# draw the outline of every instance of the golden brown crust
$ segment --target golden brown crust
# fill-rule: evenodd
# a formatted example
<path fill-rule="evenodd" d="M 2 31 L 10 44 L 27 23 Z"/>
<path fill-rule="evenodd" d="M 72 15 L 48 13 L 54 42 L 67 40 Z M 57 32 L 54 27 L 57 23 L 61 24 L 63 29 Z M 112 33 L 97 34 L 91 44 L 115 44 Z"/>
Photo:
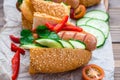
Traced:
<path fill-rule="evenodd" d="M 33 14 L 34 10 L 30 1 L 31 0 L 23 0 L 23 2 L 20 6 L 20 9 L 22 13 L 27 20 L 32 23 L 33 21 Z"/>
<path fill-rule="evenodd" d="M 69 13 L 70 10 L 69 7 L 66 6 L 62 4 L 56 3 L 49 1 L 45 1 L 35 0 L 31 0 L 32 3 L 35 10 L 35 12 L 45 13 L 52 16 L 60 18 L 62 18 L 67 15 L 69 15 L 70 11 Z"/>
<path fill-rule="evenodd" d="M 23 27 L 22 25 L 23 29 L 27 29 L 31 30 L 32 28 L 32 23 L 28 20 L 22 15 L 22 23 Z"/>
<path fill-rule="evenodd" d="M 82 4 L 86 7 L 89 7 L 99 4 L 101 0 L 80 0 L 80 4 Z"/>
<path fill-rule="evenodd" d="M 34 48 L 30 50 L 30 63 L 29 72 L 30 74 L 41 73 L 54 73 L 63 72 L 76 69 L 77 68 L 88 63 L 88 62 L 91 58 L 91 52 L 87 51 L 88 50 L 77 49 L 61 48 Z"/>
<path fill-rule="evenodd" d="M 33 22 L 33 18 L 34 12 L 45 13 L 43 14 L 52 15 L 50 16 L 57 18 L 53 20 L 55 21 L 53 22 L 57 22 L 59 17 L 61 20 L 65 15 L 69 15 L 70 8 L 65 6 L 64 5 L 52 2 L 50 2 L 42 0 L 23 0 L 23 2 L 20 7 L 20 8 L 22 15 L 22 20 L 23 28 L 27 29 L 31 29 L 32 27 Z M 58 7 L 55 7 L 56 6 Z M 48 19 L 49 21 L 49 18 Z"/>

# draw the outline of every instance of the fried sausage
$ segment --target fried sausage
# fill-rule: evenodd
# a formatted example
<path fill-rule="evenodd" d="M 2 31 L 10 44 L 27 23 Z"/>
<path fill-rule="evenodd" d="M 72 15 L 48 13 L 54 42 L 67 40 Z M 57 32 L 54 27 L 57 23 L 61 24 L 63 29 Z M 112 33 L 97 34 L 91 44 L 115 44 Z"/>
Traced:
<path fill-rule="evenodd" d="M 80 41 L 85 43 L 86 45 L 86 49 L 90 50 L 91 51 L 97 48 L 96 47 L 97 42 L 96 37 L 89 33 L 83 31 L 83 32 L 67 31 L 61 31 L 58 33 L 59 37 L 60 37 L 65 40 L 73 39 L 76 40 L 80 40 Z"/>

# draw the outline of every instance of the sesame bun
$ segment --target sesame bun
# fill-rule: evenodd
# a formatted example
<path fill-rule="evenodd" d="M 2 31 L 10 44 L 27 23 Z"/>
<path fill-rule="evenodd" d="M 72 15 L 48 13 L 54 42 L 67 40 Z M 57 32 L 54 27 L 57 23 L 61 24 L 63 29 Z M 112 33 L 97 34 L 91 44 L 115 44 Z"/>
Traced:
<path fill-rule="evenodd" d="M 34 12 L 33 19 L 33 28 L 35 28 L 39 26 L 40 25 L 45 25 L 46 22 L 48 22 L 52 24 L 57 24 L 61 22 L 63 20 L 60 18 L 56 17 L 46 14 L 47 13 Z M 75 25 L 69 22 L 67 22 L 67 25 Z"/>
<path fill-rule="evenodd" d="M 41 73 L 53 73 L 64 72 L 68 71 L 73 70 L 82 66 L 88 63 L 91 58 L 91 52 L 86 50 L 78 49 L 61 48 L 33 48 L 31 49 L 30 50 L 30 63 L 29 72 L 30 74 Z"/>
<path fill-rule="evenodd" d="M 23 1 L 19 8 L 20 8 L 20 9 L 22 16 L 22 20 L 23 28 L 26 29 L 32 29 L 33 21 L 34 23 L 33 19 L 36 14 L 34 13 L 39 13 L 40 15 L 41 13 L 40 18 L 42 14 L 42 17 L 44 17 L 43 13 L 44 14 L 49 15 L 44 18 L 48 20 L 50 19 L 49 17 L 50 15 L 53 20 L 54 18 L 54 22 L 57 22 L 62 20 L 64 16 L 69 15 L 70 11 L 70 6 L 67 6 L 64 4 L 57 3 L 49 1 L 39 0 L 23 0 Z M 43 23 L 42 25 L 44 25 Z M 44 22 L 44 19 L 43 20 Z"/>
<path fill-rule="evenodd" d="M 33 6 L 35 10 L 35 12 L 45 13 L 52 16 L 57 17 L 62 19 L 64 16 L 69 15 L 70 11 L 70 7 L 65 5 L 66 4 L 61 3 L 60 5 L 60 3 L 56 3 L 51 1 L 47 1 L 35 0 L 31 0 Z"/>

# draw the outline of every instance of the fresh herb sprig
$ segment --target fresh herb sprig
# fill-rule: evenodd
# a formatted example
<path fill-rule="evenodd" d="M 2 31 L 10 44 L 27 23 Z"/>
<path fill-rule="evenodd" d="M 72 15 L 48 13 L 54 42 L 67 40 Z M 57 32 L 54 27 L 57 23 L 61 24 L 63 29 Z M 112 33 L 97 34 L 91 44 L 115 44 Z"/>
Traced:
<path fill-rule="evenodd" d="M 36 31 L 40 38 L 46 38 L 58 40 L 61 38 L 54 32 L 51 32 L 46 26 L 38 26 L 36 30 Z"/>
<path fill-rule="evenodd" d="M 32 33 L 30 30 L 23 29 L 21 32 L 21 36 L 20 41 L 21 45 L 32 44 L 34 40 Z"/>

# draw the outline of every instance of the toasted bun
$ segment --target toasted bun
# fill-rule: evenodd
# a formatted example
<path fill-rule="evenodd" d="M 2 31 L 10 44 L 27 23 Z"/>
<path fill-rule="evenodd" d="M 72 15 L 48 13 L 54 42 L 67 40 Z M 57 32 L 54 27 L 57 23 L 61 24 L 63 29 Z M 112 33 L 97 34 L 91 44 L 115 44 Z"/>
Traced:
<path fill-rule="evenodd" d="M 50 1 L 46 1 L 36 0 L 31 0 L 32 3 L 35 10 L 35 12 L 45 13 L 52 16 L 57 17 L 62 19 L 64 16 L 69 15 L 70 11 L 70 7 L 69 7 L 64 4 L 55 3 Z"/>
<path fill-rule="evenodd" d="M 35 28 L 40 25 L 45 25 L 46 22 L 48 22 L 52 24 L 57 24 L 62 21 L 62 19 L 57 17 L 52 16 L 44 13 L 36 12 L 34 13 L 33 24 L 33 28 Z M 67 22 L 67 25 L 75 25 L 69 22 Z"/>
<path fill-rule="evenodd" d="M 32 23 L 23 16 L 25 15 L 22 15 L 22 27 L 23 29 L 27 29 L 31 30 L 32 28 L 32 24 L 34 23 Z"/>
<path fill-rule="evenodd" d="M 84 65 L 88 63 L 91 58 L 91 52 L 87 51 L 88 50 L 77 49 L 61 48 L 34 48 L 30 50 L 30 63 L 29 72 L 30 74 L 41 73 L 54 73 L 63 72 L 71 70 L 73 70 Z"/>
<path fill-rule="evenodd" d="M 31 0 L 23 0 L 22 4 L 20 5 L 20 9 L 22 13 L 22 14 L 25 18 L 27 20 L 32 23 L 33 21 L 33 12 L 34 10 L 30 1 Z"/>
<path fill-rule="evenodd" d="M 44 13 L 36 12 L 34 13 L 33 24 L 34 29 L 35 28 L 40 25 L 45 25 L 46 22 L 53 23 L 51 24 L 56 24 L 60 22 L 62 20 L 60 18 L 54 17 L 46 14 Z"/>
<path fill-rule="evenodd" d="M 21 3 L 20 8 L 22 15 L 22 20 L 23 28 L 28 29 L 32 29 L 33 21 L 34 23 L 33 18 L 34 15 L 35 19 L 34 18 L 35 22 L 37 18 L 39 20 L 37 17 L 42 17 L 40 18 L 46 17 L 42 20 L 43 22 L 45 18 L 46 20 L 51 21 L 48 19 L 52 18 L 50 19 L 54 20 L 53 23 L 61 21 L 61 20 L 64 16 L 69 15 L 70 11 L 70 7 L 68 6 L 66 6 L 63 4 L 56 3 L 48 1 L 40 0 L 23 0 L 22 5 Z M 38 16 L 38 13 L 42 15 L 40 15 Z M 49 15 L 49 16 L 44 17 L 46 16 L 45 15 Z M 46 14 L 44 15 L 42 14 Z M 41 25 L 41 22 L 40 23 Z"/>

